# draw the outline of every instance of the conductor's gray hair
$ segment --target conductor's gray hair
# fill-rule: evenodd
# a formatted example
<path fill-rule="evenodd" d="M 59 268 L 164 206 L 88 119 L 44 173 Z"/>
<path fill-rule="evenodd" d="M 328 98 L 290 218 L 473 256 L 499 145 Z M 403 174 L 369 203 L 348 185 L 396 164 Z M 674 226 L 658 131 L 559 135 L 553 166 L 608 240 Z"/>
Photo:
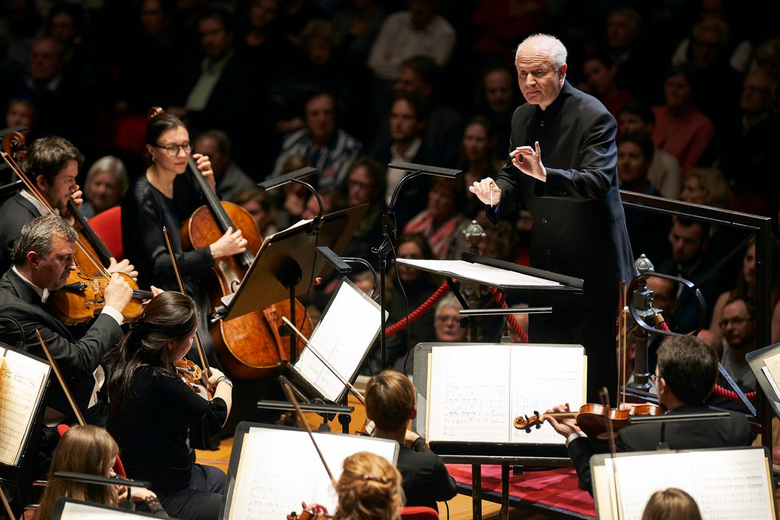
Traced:
<path fill-rule="evenodd" d="M 531 45 L 535 46 L 545 53 L 553 67 L 557 72 L 566 63 L 567 57 L 567 50 L 560 40 L 549 34 L 538 33 L 528 37 L 520 43 L 516 51 L 515 64 L 516 65 L 522 51 L 526 48 Z"/>
<path fill-rule="evenodd" d="M 24 265 L 29 252 L 34 251 L 44 259 L 48 258 L 53 249 L 53 235 L 58 234 L 64 237 L 70 242 L 75 242 L 77 238 L 76 230 L 60 217 L 55 215 L 46 215 L 37 218 L 24 225 L 14 243 L 13 252 L 13 262 L 15 266 Z"/>

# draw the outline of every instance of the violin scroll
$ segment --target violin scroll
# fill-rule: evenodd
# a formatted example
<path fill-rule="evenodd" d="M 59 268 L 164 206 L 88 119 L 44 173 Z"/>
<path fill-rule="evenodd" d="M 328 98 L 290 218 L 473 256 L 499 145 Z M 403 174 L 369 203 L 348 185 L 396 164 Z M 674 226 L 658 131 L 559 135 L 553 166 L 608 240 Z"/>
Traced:
<path fill-rule="evenodd" d="M 537 429 L 541 428 L 541 425 L 544 420 L 544 416 L 537 411 L 534 411 L 532 415 L 528 416 L 529 415 L 520 416 L 516 417 L 513 424 L 516 429 L 525 429 L 527 433 L 531 433 L 532 427 L 536 426 Z"/>

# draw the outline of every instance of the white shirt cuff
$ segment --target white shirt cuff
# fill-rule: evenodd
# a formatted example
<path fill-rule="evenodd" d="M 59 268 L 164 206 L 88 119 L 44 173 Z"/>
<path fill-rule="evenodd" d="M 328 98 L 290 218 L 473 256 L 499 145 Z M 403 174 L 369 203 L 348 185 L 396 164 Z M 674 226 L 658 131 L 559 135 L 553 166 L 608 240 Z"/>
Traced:
<path fill-rule="evenodd" d="M 124 318 L 121 312 L 115 308 L 108 306 L 104 306 L 102 313 L 108 315 L 116 321 L 120 326 L 123 324 Z"/>
<path fill-rule="evenodd" d="M 570 443 L 571 442 L 575 439 L 581 437 L 586 437 L 586 434 L 580 431 L 581 432 L 575 432 L 569 435 L 566 440 L 566 446 L 568 447 Z"/>

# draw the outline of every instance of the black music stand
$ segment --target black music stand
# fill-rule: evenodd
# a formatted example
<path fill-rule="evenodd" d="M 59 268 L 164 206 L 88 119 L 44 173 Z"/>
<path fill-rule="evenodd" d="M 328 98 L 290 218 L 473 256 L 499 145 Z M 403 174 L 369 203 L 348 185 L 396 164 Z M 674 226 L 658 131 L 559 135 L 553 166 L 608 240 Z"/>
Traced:
<path fill-rule="evenodd" d="M 224 305 L 215 310 L 212 320 L 230 320 L 289 298 L 291 322 L 300 327 L 296 322 L 294 302 L 299 285 L 305 289 L 302 293 L 309 291 L 315 279 L 326 266 L 325 256 L 317 253 L 317 247 L 328 247 L 337 255 L 341 255 L 367 210 L 368 205 L 365 204 L 326 215 L 319 221 L 303 221 L 266 238 L 237 290 Z M 290 334 L 290 361 L 294 362 L 296 355 L 297 336 Z"/>

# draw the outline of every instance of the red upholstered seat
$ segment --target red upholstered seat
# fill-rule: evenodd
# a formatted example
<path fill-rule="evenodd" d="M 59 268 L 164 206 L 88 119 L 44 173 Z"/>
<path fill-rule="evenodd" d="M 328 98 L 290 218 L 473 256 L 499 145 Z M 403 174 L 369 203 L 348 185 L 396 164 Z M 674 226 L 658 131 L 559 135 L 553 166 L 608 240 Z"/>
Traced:
<path fill-rule="evenodd" d="M 117 454 L 113 469 L 117 476 L 121 477 L 126 478 L 126 473 L 123 465 L 119 456 Z M 70 429 L 70 426 L 66 424 L 60 424 L 56 427 L 61 437 Z"/>
<path fill-rule="evenodd" d="M 123 253 L 121 221 L 121 206 L 115 206 L 96 215 L 87 222 L 97 235 L 101 238 L 114 258 L 120 261 L 124 258 Z"/>
<path fill-rule="evenodd" d="M 402 520 L 438 520 L 439 518 L 437 511 L 429 507 L 419 506 L 411 506 L 401 508 L 401 516 Z"/>

